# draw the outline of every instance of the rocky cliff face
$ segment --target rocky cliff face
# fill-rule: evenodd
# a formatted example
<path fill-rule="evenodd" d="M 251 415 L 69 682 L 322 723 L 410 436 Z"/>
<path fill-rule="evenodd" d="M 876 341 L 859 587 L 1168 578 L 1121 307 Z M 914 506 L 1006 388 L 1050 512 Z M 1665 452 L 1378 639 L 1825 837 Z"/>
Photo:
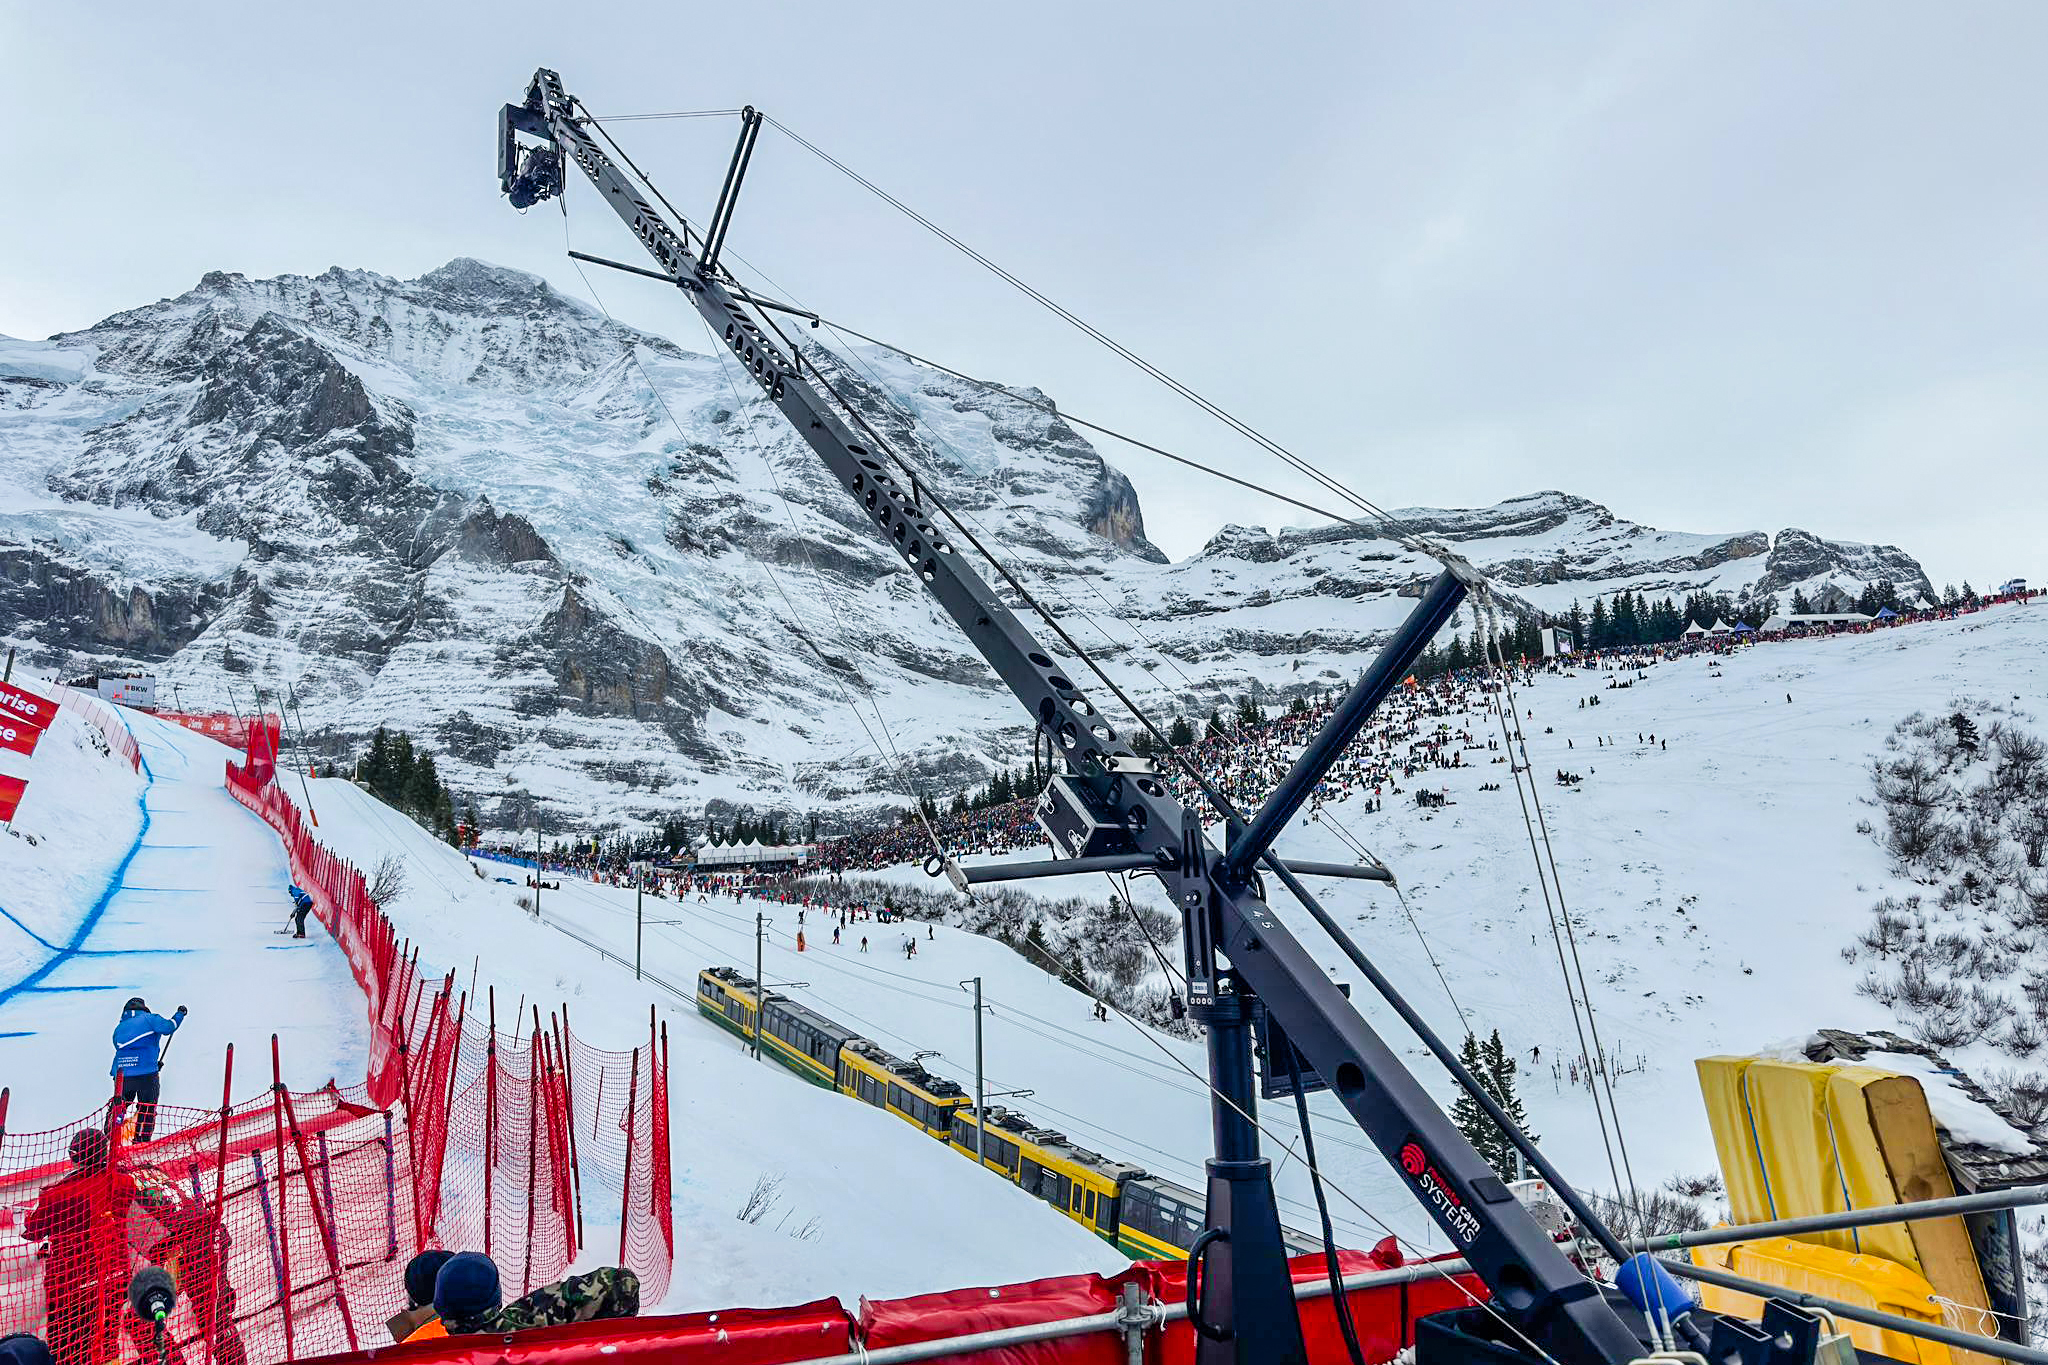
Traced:
<path fill-rule="evenodd" d="M 793 433 L 715 356 L 613 324 L 533 277 L 468 260 L 404 282 L 357 270 L 265 280 L 210 273 L 191 291 L 42 343 L 0 340 L 0 474 L 20 504 L 0 511 L 0 629 L 49 667 L 143 661 L 195 709 L 293 689 L 315 749 L 342 755 L 378 723 L 422 733 L 487 817 L 527 820 L 536 801 L 578 821 L 722 801 L 855 807 L 901 801 L 902 766 L 942 784 L 980 780 L 991 756 L 1012 762 L 1026 743 L 1012 703 Z M 1200 554 L 1175 565 L 1148 542 L 1136 490 L 1032 389 L 990 390 L 878 353 L 811 355 L 1034 589 L 1148 696 L 1204 706 L 1226 692 L 1324 683 L 1351 674 L 1434 565 L 1355 529 L 1223 528 Z M 1479 509 L 1402 511 L 1408 526 L 1456 543 L 1520 601 L 1547 610 L 1613 590 L 1775 592 L 1886 577 L 1925 590 L 1919 567 L 1899 550 L 1826 541 L 1800 531 L 1715 537 L 1659 532 L 1558 492 Z"/>

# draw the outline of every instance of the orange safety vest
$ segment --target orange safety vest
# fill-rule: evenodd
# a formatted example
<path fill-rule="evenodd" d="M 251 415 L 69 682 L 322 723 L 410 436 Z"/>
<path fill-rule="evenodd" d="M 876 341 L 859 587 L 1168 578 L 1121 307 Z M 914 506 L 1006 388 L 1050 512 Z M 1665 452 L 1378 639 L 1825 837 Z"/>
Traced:
<path fill-rule="evenodd" d="M 430 1319 L 404 1338 L 407 1343 L 446 1337 L 450 1334 L 438 1316 Z"/>

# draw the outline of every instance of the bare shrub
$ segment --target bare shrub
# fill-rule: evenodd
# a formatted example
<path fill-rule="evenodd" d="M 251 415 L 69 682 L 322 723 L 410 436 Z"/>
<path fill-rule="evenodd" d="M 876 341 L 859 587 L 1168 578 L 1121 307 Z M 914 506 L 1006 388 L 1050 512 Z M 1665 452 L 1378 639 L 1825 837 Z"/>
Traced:
<path fill-rule="evenodd" d="M 1725 1188 L 1719 1172 L 1710 1171 L 1698 1176 L 1675 1175 L 1665 1182 L 1664 1188 L 1672 1193 L 1684 1198 L 1696 1201 L 1720 1196 Z"/>
<path fill-rule="evenodd" d="M 1676 1233 L 1703 1230 L 1710 1225 L 1707 1216 L 1690 1198 L 1668 1190 L 1641 1191 L 1638 1200 L 1622 1202 L 1597 1194 L 1593 1196 L 1594 1209 L 1610 1227 L 1631 1232 L 1635 1238 L 1651 1238 Z"/>
<path fill-rule="evenodd" d="M 757 1179 L 736 1215 L 737 1220 L 751 1224 L 758 1224 L 770 1213 L 779 1200 L 784 1176 L 778 1173 L 763 1173 Z"/>
<path fill-rule="evenodd" d="M 2022 1126 L 2030 1128 L 2048 1118 L 2048 1075 L 2038 1071 L 2022 1071 L 2014 1069 L 1994 1068 L 1983 1073 L 1982 1084 L 2002 1114 Z"/>
<path fill-rule="evenodd" d="M 2020 1057 L 2028 1057 L 2034 1054 L 2048 1039 L 2040 1025 L 2031 1017 L 2016 1014 L 2009 1023 L 2003 1039 L 2003 1046 L 2009 1051 Z"/>
<path fill-rule="evenodd" d="M 368 881 L 368 889 L 371 899 L 381 907 L 387 906 L 402 897 L 408 888 L 408 873 L 403 863 L 396 854 L 386 854 L 377 863 Z"/>
<path fill-rule="evenodd" d="M 1905 946 L 1911 923 L 1898 911 L 1896 902 L 1887 898 L 1880 902 L 1872 922 L 1859 937 L 1858 942 L 1881 959 L 1887 959 L 1894 952 Z"/>
<path fill-rule="evenodd" d="M 1952 1048 L 1972 1040 L 1978 1034 L 1970 1023 L 1965 1010 L 1957 1008 L 1930 1011 L 1921 1018 L 1915 1031 L 1920 1041 L 1934 1048 Z"/>

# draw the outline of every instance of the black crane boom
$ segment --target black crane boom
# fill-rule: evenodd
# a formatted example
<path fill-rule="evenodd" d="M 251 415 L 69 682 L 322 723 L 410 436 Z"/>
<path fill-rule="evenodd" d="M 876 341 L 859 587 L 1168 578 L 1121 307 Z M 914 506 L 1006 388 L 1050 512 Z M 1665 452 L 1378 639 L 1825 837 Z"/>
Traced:
<path fill-rule="evenodd" d="M 1072 671 L 1043 646 L 969 564 L 928 510 L 929 492 L 838 415 L 833 396 L 747 312 L 751 300 L 690 248 L 687 225 L 671 225 L 600 147 L 554 71 L 540 70 L 524 101 L 501 114 L 500 186 L 522 208 L 563 192 L 564 162 L 572 160 L 747 371 L 1047 735 L 1065 766 L 1065 792 L 1118 834 L 1119 850 L 1083 849 L 1079 832 L 1064 853 L 1124 851 L 1149 859 L 1185 919 L 1192 1015 L 1209 1031 L 1215 1157 L 1208 1164 L 1208 1224 L 1196 1252 L 1205 1283 L 1199 1319 L 1201 1365 L 1305 1362 L 1268 1162 L 1259 1152 L 1250 1026 L 1255 995 L 1491 1290 L 1491 1308 L 1509 1334 L 1497 1347 L 1572 1365 L 1620 1365 L 1644 1352 L 1638 1334 L 1559 1249 L 1267 904 L 1256 868 L 1271 858 L 1266 846 L 1317 779 L 1467 595 L 1465 577 L 1449 569 L 1436 576 L 1398 634 L 1305 758 L 1251 824 L 1257 839 L 1222 852 L 1072 679 Z M 730 173 L 710 239 L 713 252 L 731 218 L 736 173 Z M 761 120 L 748 118 L 735 164 L 743 169 Z"/>

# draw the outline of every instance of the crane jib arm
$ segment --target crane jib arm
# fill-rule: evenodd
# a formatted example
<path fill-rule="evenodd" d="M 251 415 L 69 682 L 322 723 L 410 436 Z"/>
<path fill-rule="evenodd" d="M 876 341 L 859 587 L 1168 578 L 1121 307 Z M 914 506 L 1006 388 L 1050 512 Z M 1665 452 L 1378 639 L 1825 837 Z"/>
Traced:
<path fill-rule="evenodd" d="M 1220 875 L 1223 857 L 1177 800 L 961 554 L 912 489 L 889 468 L 894 458 L 841 419 L 823 383 L 812 380 L 689 246 L 685 224 L 671 225 L 601 149 L 555 72 L 537 72 L 524 105 L 507 105 L 501 119 L 500 184 L 521 208 L 561 193 L 564 162 L 573 161 L 793 427 L 1044 731 L 1052 737 L 1073 781 L 1126 824 L 1135 853 L 1151 857 L 1190 930 L 1228 960 L 1196 1017 L 1210 1026 L 1212 1054 L 1219 1034 L 1244 1028 L 1237 1010 L 1255 993 L 1491 1291 L 1492 1310 L 1514 1328 L 1506 1349 L 1525 1337 L 1563 1365 L 1617 1365 L 1642 1353 L 1639 1337 L 1555 1244 L 1267 904 L 1258 877 Z M 1205 1359 L 1300 1360 L 1300 1334 L 1274 1214 L 1267 1212 L 1205 1250 Z M 1211 1224 L 1217 1226 L 1218 1180 L 1243 1179 L 1254 1166 L 1266 1182 L 1265 1207 L 1271 1210 L 1270 1175 L 1257 1152 L 1249 1088 L 1214 1105 L 1220 1161 L 1211 1163 Z M 1447 572 L 1432 585 L 1416 612 L 1447 621 L 1463 595 L 1463 585 Z M 1237 1322 L 1232 1325 L 1218 1297 L 1234 1297 Z M 1435 631 L 1431 624 L 1413 646 L 1419 651 Z"/>

